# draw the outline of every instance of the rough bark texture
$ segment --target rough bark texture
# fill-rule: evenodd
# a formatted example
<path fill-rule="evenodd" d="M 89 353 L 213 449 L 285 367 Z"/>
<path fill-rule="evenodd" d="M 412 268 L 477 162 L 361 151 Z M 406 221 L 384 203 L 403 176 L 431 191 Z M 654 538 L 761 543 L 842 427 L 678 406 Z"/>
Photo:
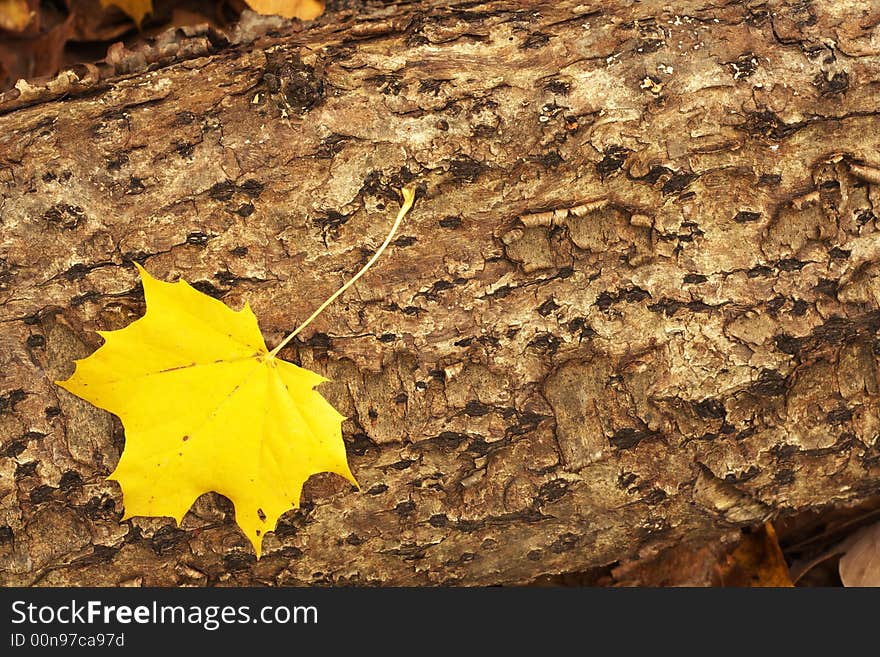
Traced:
<path fill-rule="evenodd" d="M 540 3 L 405 3 L 332 13 L 307 26 L 241 29 L 227 44 L 217 33 L 177 33 L 139 53 L 114 52 L 105 63 L 7 93 L 0 108 L 0 436 L 0 578 L 4 584 L 519 584 L 549 573 L 580 571 L 656 551 L 684 539 L 709 543 L 737 528 L 796 510 L 856 502 L 880 490 L 878 436 L 880 285 L 880 11 L 876 4 L 834 0 L 709 3 L 705 1 L 618 3 L 565 0 Z M 104 481 L 125 445 L 119 421 L 52 385 L 101 343 L 94 330 L 119 328 L 144 313 L 133 260 L 168 280 L 181 276 L 236 308 L 249 299 L 271 346 L 355 271 L 381 241 L 398 206 L 396 189 L 414 179 L 422 190 L 400 236 L 375 268 L 282 354 L 333 379 L 321 391 L 346 416 L 345 437 L 360 492 L 330 474 L 311 479 L 300 509 L 283 517 L 257 563 L 224 498 L 206 494 L 177 529 L 169 518 L 120 519 L 124 502 L 117 484 Z"/>

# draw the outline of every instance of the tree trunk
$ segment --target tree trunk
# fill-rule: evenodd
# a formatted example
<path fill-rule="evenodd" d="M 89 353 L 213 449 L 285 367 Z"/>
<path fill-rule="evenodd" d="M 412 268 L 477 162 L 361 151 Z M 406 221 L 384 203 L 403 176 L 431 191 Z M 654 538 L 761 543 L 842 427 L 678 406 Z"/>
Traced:
<path fill-rule="evenodd" d="M 136 53 L 113 48 L 105 62 L 7 92 L 0 101 L 0 436 L 0 579 L 5 585 L 358 584 L 488 584 L 529 582 L 544 574 L 583 571 L 687 541 L 708 542 L 776 515 L 861 500 L 880 491 L 878 340 L 880 325 L 880 103 L 880 10 L 850 1 L 678 2 L 615 3 L 563 0 L 555 2 L 407 3 L 333 12 L 304 26 L 255 19 L 229 36 L 206 31 L 174 32 Z M 395 243 L 366 275 L 281 354 L 331 378 L 319 389 L 342 414 L 350 464 L 362 490 L 329 473 L 309 480 L 300 509 L 283 516 L 257 562 L 226 500 L 213 493 L 201 497 L 178 529 L 169 518 L 121 519 L 124 504 L 117 483 L 105 481 L 125 445 L 120 422 L 53 385 L 102 342 L 94 331 L 120 328 L 145 312 L 133 261 L 168 281 L 180 276 L 237 309 L 248 299 L 271 347 L 363 264 L 385 235 L 398 208 L 398 188 L 415 180 L 421 192 Z"/>

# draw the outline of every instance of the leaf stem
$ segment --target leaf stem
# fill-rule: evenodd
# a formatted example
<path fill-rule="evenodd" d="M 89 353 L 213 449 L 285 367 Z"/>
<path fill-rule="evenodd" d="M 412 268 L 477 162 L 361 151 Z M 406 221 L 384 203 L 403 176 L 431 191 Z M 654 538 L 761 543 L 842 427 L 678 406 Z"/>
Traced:
<path fill-rule="evenodd" d="M 400 210 L 392 227 L 385 240 L 376 252 L 360 270 L 317 308 L 303 323 L 287 336 L 269 353 L 269 357 L 275 357 L 281 349 L 285 346 L 307 326 L 329 305 L 352 285 L 373 265 L 390 243 L 405 216 L 412 207 L 415 195 L 415 184 L 410 184 L 401 189 L 403 200 Z"/>

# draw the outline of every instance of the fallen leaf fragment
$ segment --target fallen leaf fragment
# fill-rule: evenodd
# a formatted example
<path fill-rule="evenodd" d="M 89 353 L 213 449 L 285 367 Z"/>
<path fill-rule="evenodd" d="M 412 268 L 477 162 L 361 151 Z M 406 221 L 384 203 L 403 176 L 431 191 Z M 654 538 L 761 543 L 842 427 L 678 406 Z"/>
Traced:
<path fill-rule="evenodd" d="M 311 20 L 319 16 L 324 12 L 325 6 L 323 1 L 315 0 L 246 0 L 247 4 L 256 12 L 263 15 L 276 15 L 288 18 L 295 18 L 303 20 Z"/>
<path fill-rule="evenodd" d="M 788 567 L 778 541 L 773 525 L 768 522 L 758 530 L 750 534 L 745 534 L 737 546 L 718 566 L 718 582 L 720 586 L 731 587 L 793 587 Z"/>
<path fill-rule="evenodd" d="M 0 38 L 0 90 L 23 84 L 28 84 L 26 80 L 55 75 L 63 62 L 65 45 L 72 34 L 72 17 L 68 16 L 64 21 L 49 26 L 48 22 L 42 23 L 39 11 L 34 13 L 33 18 L 22 32 L 15 34 L 14 38 Z M 43 83 L 34 81 L 34 87 Z M 32 7 L 36 6 L 37 2 L 30 2 Z"/>
<path fill-rule="evenodd" d="M 859 531 L 844 543 L 845 552 L 839 563 L 839 572 L 843 585 L 847 587 L 880 587 L 880 523 L 876 523 Z"/>
<path fill-rule="evenodd" d="M 134 516 L 171 516 L 179 523 L 200 494 L 216 490 L 234 503 L 236 521 L 253 545 L 259 559 L 264 534 L 274 529 L 280 515 L 298 506 L 303 484 L 313 473 L 335 472 L 357 485 L 348 464 L 340 426 L 344 418 L 313 388 L 327 379 L 320 375 L 277 358 L 278 351 L 325 307 L 364 273 L 386 247 L 413 201 L 413 189 L 405 189 L 402 208 L 388 237 L 370 261 L 295 331 L 270 352 L 260 332 L 256 317 L 247 304 L 238 312 L 180 280 L 173 284 L 158 280 L 138 265 L 147 308 L 144 316 L 119 330 L 99 333 L 106 342 L 91 355 L 78 361 L 72 377 L 56 383 L 70 392 L 120 417 L 125 430 L 125 449 L 116 468 L 109 477 L 122 487 L 126 518 Z"/>
<path fill-rule="evenodd" d="M 34 14 L 31 10 L 27 0 L 0 0 L 0 29 L 12 32 L 21 32 L 25 30 L 32 21 Z"/>
<path fill-rule="evenodd" d="M 67 0 L 70 14 L 72 18 L 72 29 L 71 40 L 78 42 L 87 41 L 113 41 L 121 37 L 127 32 L 131 30 L 131 19 L 116 7 L 104 2 L 98 0 Z"/>
<path fill-rule="evenodd" d="M 106 8 L 110 6 L 116 6 L 133 19 L 136 24 L 140 26 L 145 16 L 153 11 L 152 0 L 100 0 L 102 8 Z"/>

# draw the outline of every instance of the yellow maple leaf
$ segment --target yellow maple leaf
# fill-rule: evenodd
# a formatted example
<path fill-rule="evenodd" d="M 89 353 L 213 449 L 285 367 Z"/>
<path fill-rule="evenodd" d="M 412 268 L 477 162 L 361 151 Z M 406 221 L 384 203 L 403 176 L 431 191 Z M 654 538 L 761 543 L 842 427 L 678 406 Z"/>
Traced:
<path fill-rule="evenodd" d="M 320 0 L 246 0 L 247 4 L 257 13 L 265 15 L 276 15 L 288 18 L 297 18 L 303 20 L 311 20 L 319 16 L 324 12 L 325 6 L 324 2 Z"/>
<path fill-rule="evenodd" d="M 76 370 L 68 380 L 56 382 L 70 392 L 120 417 L 127 439 L 118 466 L 108 478 L 117 481 L 123 490 L 125 519 L 134 516 L 171 516 L 179 523 L 198 496 L 212 490 L 228 497 L 234 504 L 236 521 L 253 544 L 259 559 L 264 533 L 273 530 L 280 515 L 299 505 L 302 486 L 313 473 L 336 472 L 357 485 L 347 463 L 341 431 L 342 416 L 314 389 L 325 377 L 277 358 L 278 351 L 371 266 L 388 244 L 414 199 L 413 188 L 403 190 L 404 202 L 388 237 L 367 264 L 271 352 L 267 347 L 248 303 L 238 312 L 180 280 L 175 283 L 160 282 L 138 265 L 147 307 L 145 315 L 122 329 L 98 333 L 106 342 L 91 355 L 76 362 Z"/>
<path fill-rule="evenodd" d="M 133 19 L 139 28 L 145 15 L 153 12 L 152 4 L 152 0 L 100 0 L 101 7 L 106 8 L 110 6 L 116 6 Z"/>

